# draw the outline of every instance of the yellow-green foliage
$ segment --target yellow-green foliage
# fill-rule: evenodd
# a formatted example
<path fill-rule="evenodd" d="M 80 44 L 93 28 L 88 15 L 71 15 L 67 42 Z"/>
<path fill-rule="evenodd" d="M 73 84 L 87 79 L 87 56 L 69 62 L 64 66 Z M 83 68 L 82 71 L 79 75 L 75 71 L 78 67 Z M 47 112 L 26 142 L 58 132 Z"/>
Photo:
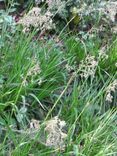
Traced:
<path fill-rule="evenodd" d="M 79 22 L 80 22 L 80 16 L 79 16 L 77 7 L 71 7 L 70 12 L 71 14 L 70 14 L 70 17 L 71 19 L 70 20 L 72 20 L 75 25 L 78 25 Z M 72 19 L 73 19 L 73 20 Z"/>

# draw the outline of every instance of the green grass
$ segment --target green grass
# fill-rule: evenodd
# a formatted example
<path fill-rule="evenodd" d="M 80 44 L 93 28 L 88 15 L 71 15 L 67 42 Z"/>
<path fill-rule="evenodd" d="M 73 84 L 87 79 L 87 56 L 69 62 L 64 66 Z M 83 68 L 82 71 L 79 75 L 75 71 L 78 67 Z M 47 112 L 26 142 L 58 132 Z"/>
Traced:
<path fill-rule="evenodd" d="M 55 155 L 60 156 L 64 155 L 89 156 L 104 156 L 108 155 L 112 156 L 117 154 L 117 143 L 116 136 L 117 128 L 116 121 L 117 117 L 116 100 L 117 97 L 116 92 L 111 94 L 113 94 L 113 99 L 112 103 L 108 103 L 105 99 L 106 94 L 106 90 L 109 84 L 115 80 L 117 76 L 115 64 L 117 60 L 117 47 L 115 43 L 107 50 L 108 56 L 108 60 L 104 59 L 99 61 L 94 77 L 83 78 L 79 77 L 81 72 L 79 68 L 80 61 L 85 59 L 87 55 L 94 55 L 96 59 L 98 59 L 99 43 L 95 42 L 93 47 L 82 41 L 76 41 L 73 36 L 71 37 L 68 36 L 63 39 L 64 48 L 58 47 L 54 41 L 50 40 L 43 42 L 34 39 L 34 33 L 30 33 L 29 35 L 25 35 L 17 31 L 15 35 L 11 36 L 11 40 L 4 38 L 4 45 L 0 51 L 0 155 L 25 156 L 32 154 L 35 156 Z M 67 130 L 68 136 L 66 142 L 66 147 L 64 151 L 60 151 L 59 149 L 52 149 L 46 147 L 40 143 L 37 143 L 37 137 L 33 141 L 25 134 L 19 134 L 13 130 L 17 128 L 26 129 L 28 126 L 32 118 L 43 121 L 51 118 L 57 115 L 67 123 Z M 66 70 L 66 65 L 69 65 L 73 69 L 70 71 Z M 38 70 L 34 74 L 35 68 L 35 64 L 39 66 Z M 63 36 L 67 36 L 64 33 Z"/>

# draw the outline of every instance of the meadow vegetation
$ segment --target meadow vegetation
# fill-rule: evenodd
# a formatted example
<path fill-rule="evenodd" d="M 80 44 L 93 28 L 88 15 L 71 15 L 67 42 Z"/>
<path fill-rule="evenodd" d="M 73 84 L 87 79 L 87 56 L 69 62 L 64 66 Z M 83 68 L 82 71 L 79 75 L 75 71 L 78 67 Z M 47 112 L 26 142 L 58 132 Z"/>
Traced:
<path fill-rule="evenodd" d="M 0 1 L 0 89 L 0 155 L 7 156 L 94 156 L 117 156 L 117 67 L 117 26 L 116 22 L 117 18 L 117 2 L 115 1 L 86 0 L 82 1 L 64 0 L 35 0 L 35 2 L 29 1 Z"/>

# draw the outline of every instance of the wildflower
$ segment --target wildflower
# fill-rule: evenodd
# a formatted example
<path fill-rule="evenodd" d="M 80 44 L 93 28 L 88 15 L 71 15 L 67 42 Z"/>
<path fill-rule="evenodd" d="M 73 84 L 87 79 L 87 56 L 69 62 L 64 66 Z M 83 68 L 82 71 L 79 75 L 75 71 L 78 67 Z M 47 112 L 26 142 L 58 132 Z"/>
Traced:
<path fill-rule="evenodd" d="M 32 67 L 30 69 L 28 72 L 27 76 L 30 76 L 39 74 L 41 72 L 39 64 L 38 63 L 36 64 Z"/>
<path fill-rule="evenodd" d="M 37 76 L 35 75 L 40 74 L 41 70 L 40 67 L 40 63 L 38 62 L 37 61 L 35 57 L 32 61 L 32 65 L 33 64 L 31 68 L 29 70 L 27 74 L 27 76 Z"/>
<path fill-rule="evenodd" d="M 65 121 L 61 121 L 57 116 L 52 119 L 46 122 L 46 129 L 49 133 L 50 132 L 54 131 L 58 129 L 62 130 L 62 128 L 66 125 Z"/>
<path fill-rule="evenodd" d="M 45 14 L 42 14 L 41 10 L 42 12 L 41 8 L 35 7 L 33 8 L 31 8 L 33 9 L 29 11 L 27 15 L 26 15 L 21 19 L 18 21 L 18 25 L 19 24 L 23 25 L 24 29 L 23 28 L 23 32 L 25 32 L 29 31 L 31 26 L 35 28 L 36 28 L 37 31 L 42 30 L 40 31 L 50 30 L 55 28 L 55 26 L 53 22 L 52 17 L 53 14 L 49 11 L 47 10 Z"/>
<path fill-rule="evenodd" d="M 22 73 L 20 76 L 20 77 L 22 81 L 22 86 L 26 87 L 28 85 L 28 81 L 26 79 L 23 75 Z"/>
<path fill-rule="evenodd" d="M 108 55 L 106 53 L 106 47 L 102 47 L 99 51 L 99 59 L 108 59 Z"/>
<path fill-rule="evenodd" d="M 61 121 L 58 117 L 55 117 L 49 120 L 44 123 L 44 130 L 40 131 L 41 135 L 37 141 L 41 143 L 46 146 L 56 148 L 61 148 L 59 149 L 63 150 L 65 146 L 65 140 L 67 136 L 67 134 L 63 132 L 63 128 L 65 127 L 66 123 L 65 121 Z M 26 131 L 22 133 L 26 133 L 30 135 L 28 136 L 32 139 L 34 139 L 37 134 L 41 128 L 40 128 L 41 126 L 40 121 L 36 120 L 37 119 L 32 119 L 30 123 L 30 127 L 27 130 L 27 132 Z M 45 132 L 47 132 L 47 137 L 45 133 Z M 42 124 L 43 126 L 43 123 Z"/>
<path fill-rule="evenodd" d="M 117 87 L 117 80 L 115 80 L 107 87 L 106 94 L 106 101 L 109 101 L 107 102 L 112 103 L 113 98 L 112 93 L 113 92 L 114 93 L 116 91 Z"/>
<path fill-rule="evenodd" d="M 61 132 L 62 133 L 53 132 L 55 133 L 51 132 L 48 136 L 46 142 L 46 146 L 57 148 L 64 149 L 65 144 L 64 146 L 64 139 L 68 136 L 66 134 Z"/>
<path fill-rule="evenodd" d="M 113 22 L 116 22 L 117 6 L 117 2 L 108 2 L 106 6 L 105 10 L 107 14 L 109 19 Z"/>
<path fill-rule="evenodd" d="M 84 59 L 86 60 L 82 60 L 79 66 L 80 72 L 81 70 L 80 76 L 86 78 L 88 78 L 90 76 L 94 77 L 97 65 L 98 65 L 98 62 L 96 61 L 94 56 L 86 55 L 88 56 Z"/>
<path fill-rule="evenodd" d="M 67 136 L 67 134 L 62 132 L 62 130 L 65 126 L 66 125 L 65 121 L 61 121 L 61 120 L 57 118 L 59 117 L 54 117 L 54 118 L 48 121 L 47 121 L 45 129 L 48 133 L 47 139 L 46 142 L 46 146 L 57 148 L 64 149 L 65 145 L 64 142 Z"/>

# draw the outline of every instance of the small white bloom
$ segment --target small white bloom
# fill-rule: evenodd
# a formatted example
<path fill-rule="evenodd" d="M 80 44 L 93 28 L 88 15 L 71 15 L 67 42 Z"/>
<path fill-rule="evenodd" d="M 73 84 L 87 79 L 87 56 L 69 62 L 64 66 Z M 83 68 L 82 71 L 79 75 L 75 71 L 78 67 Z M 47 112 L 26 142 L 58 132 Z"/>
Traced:
<path fill-rule="evenodd" d="M 81 73 L 80 72 L 81 77 L 88 78 L 90 76 L 94 77 L 96 69 L 97 65 L 98 67 L 98 62 L 96 61 L 94 56 L 86 55 L 88 56 L 84 59 L 86 60 L 82 60 L 79 66 Z"/>
<path fill-rule="evenodd" d="M 29 31 L 30 31 L 30 27 L 32 26 L 33 27 L 37 29 L 35 30 L 39 30 L 43 31 L 53 29 L 55 28 L 55 24 L 53 22 L 52 17 L 53 15 L 48 9 L 45 14 L 42 14 L 41 9 L 42 8 L 36 7 L 35 7 L 31 9 L 23 18 L 18 21 L 18 24 L 22 24 L 24 28 L 23 31 L 25 33 Z"/>
<path fill-rule="evenodd" d="M 111 103 L 112 103 L 113 95 L 112 97 L 112 92 L 115 92 L 117 88 L 117 80 L 115 80 L 107 87 L 106 94 L 106 101 L 110 102 Z"/>

